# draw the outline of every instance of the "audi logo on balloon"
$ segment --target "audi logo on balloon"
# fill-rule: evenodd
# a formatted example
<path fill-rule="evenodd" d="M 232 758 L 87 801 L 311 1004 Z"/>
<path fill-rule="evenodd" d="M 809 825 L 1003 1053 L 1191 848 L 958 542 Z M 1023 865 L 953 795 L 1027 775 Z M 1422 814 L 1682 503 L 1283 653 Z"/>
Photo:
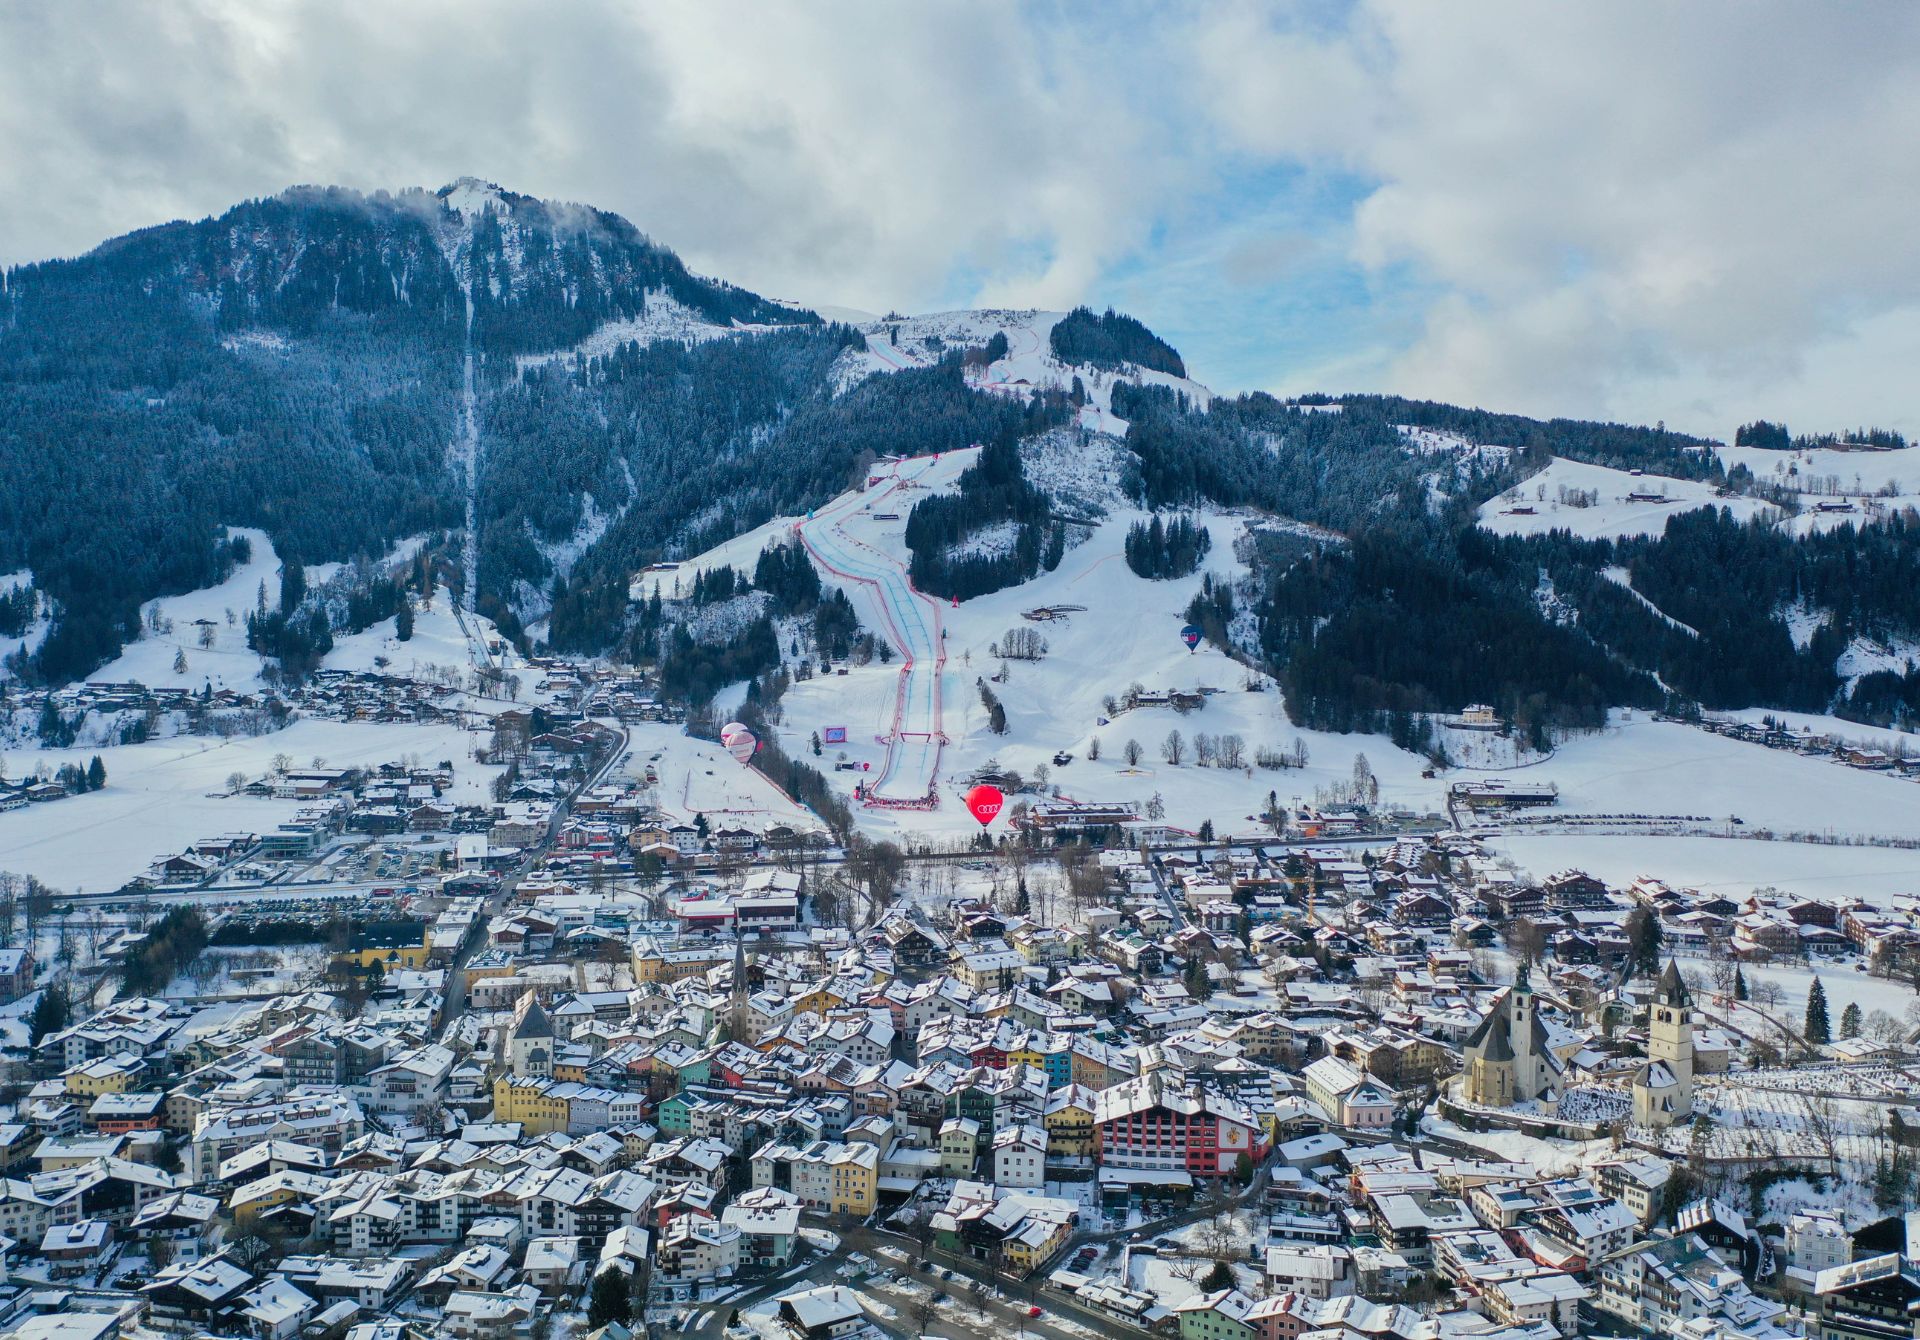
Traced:
<path fill-rule="evenodd" d="M 983 784 L 972 788 L 965 797 L 965 805 L 974 818 L 984 827 L 990 824 L 1001 811 L 1004 801 L 1003 792 L 992 786 Z"/>

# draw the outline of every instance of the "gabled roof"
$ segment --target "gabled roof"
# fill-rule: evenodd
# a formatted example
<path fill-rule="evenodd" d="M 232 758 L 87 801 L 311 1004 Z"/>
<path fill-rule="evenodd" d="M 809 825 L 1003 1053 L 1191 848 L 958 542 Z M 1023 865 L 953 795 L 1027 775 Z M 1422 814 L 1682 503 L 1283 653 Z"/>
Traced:
<path fill-rule="evenodd" d="M 555 1033 L 548 1015 L 535 999 L 530 997 L 526 1008 L 513 1033 L 514 1039 L 530 1039 L 553 1038 Z"/>

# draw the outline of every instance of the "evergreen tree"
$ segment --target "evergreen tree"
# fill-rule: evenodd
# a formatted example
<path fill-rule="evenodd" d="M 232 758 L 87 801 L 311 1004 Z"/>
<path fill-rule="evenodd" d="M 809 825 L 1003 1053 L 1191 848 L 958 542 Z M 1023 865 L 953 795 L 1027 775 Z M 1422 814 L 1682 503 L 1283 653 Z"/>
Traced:
<path fill-rule="evenodd" d="M 1803 1033 L 1807 1044 L 1815 1046 L 1826 1044 L 1831 1040 L 1830 1026 L 1827 1001 L 1822 983 L 1816 975 L 1808 994 L 1803 1027 Z"/>
<path fill-rule="evenodd" d="M 1635 971 L 1648 976 L 1654 975 L 1659 971 L 1661 942 L 1663 937 L 1658 917 L 1644 907 L 1636 906 L 1629 915 L 1625 928 L 1629 944 L 1629 957 Z"/>
<path fill-rule="evenodd" d="M 86 777 L 88 790 L 97 791 L 103 788 L 106 782 L 106 772 L 102 758 L 97 754 L 92 757 L 88 767 Z"/>
<path fill-rule="evenodd" d="M 1840 1038 L 1854 1038 L 1860 1035 L 1863 1019 L 1861 1008 L 1857 1002 L 1850 1002 L 1843 1009 L 1840 1022 Z"/>
<path fill-rule="evenodd" d="M 303 564 L 297 555 L 283 552 L 281 571 L 280 610 L 283 615 L 290 615 L 296 611 L 304 600 L 307 590 Z"/>
<path fill-rule="evenodd" d="M 70 1021 L 70 1007 L 63 984 L 56 981 L 47 986 L 36 1001 L 29 1019 L 30 1040 L 36 1047 L 43 1038 L 66 1028 Z"/>
<path fill-rule="evenodd" d="M 625 1324 L 630 1316 L 629 1286 L 625 1273 L 616 1269 L 606 1269 L 597 1274 L 592 1285 L 588 1317 L 589 1329 L 598 1329 L 614 1322 Z"/>
<path fill-rule="evenodd" d="M 397 640 L 403 642 L 411 640 L 415 626 L 415 617 L 410 602 L 403 593 L 395 610 L 396 636 Z"/>
<path fill-rule="evenodd" d="M 1207 1000 L 1213 993 L 1213 986 L 1204 961 L 1196 955 L 1189 959 L 1184 973 L 1183 982 L 1190 996 L 1197 1000 Z"/>
<path fill-rule="evenodd" d="M 1733 983 L 1733 996 L 1736 1001 L 1745 1001 L 1749 999 L 1749 988 L 1742 969 L 1736 966 Z"/>

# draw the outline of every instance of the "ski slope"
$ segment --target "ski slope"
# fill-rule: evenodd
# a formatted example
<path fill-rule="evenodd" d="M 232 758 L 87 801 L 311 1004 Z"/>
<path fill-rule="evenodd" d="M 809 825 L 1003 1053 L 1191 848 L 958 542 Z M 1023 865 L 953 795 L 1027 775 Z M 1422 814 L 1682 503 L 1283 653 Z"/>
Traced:
<path fill-rule="evenodd" d="M 864 792 L 870 803 L 882 807 L 930 808 L 938 804 L 937 779 L 945 736 L 943 718 L 945 658 L 941 603 L 914 588 L 901 555 L 878 546 L 861 533 L 881 524 L 874 513 L 903 515 L 912 505 L 911 491 L 952 481 L 978 453 L 969 451 L 887 464 L 875 469 L 878 482 L 864 491 L 846 494 L 797 526 L 799 536 L 816 564 L 849 585 L 865 622 L 893 645 L 901 660 L 891 718 L 877 737 L 886 746 L 882 764 Z"/>
<path fill-rule="evenodd" d="M 969 385 L 986 392 L 1026 396 L 1037 390 L 1069 390 L 1077 377 L 1087 400 L 1079 413 L 1079 425 L 1093 431 L 1124 434 L 1128 424 L 1111 412 L 1113 386 L 1118 382 L 1172 387 L 1200 406 L 1211 403 L 1212 391 L 1197 381 L 1131 365 L 1117 372 L 1061 361 L 1052 354 L 1051 332 L 1066 313 L 1025 309 L 979 309 L 856 322 L 866 341 L 865 348 L 847 356 L 838 370 L 842 385 L 849 385 L 869 375 L 931 365 L 954 350 L 984 346 L 996 333 L 1006 335 L 1008 353 L 988 366 L 968 369 Z"/>

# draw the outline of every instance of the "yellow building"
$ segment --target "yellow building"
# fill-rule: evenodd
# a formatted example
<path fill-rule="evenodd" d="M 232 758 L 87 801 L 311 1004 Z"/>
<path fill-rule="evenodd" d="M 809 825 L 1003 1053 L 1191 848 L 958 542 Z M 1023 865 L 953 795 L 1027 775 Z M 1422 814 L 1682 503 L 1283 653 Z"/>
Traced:
<path fill-rule="evenodd" d="M 822 983 L 794 999 L 795 1013 L 811 1013 L 823 1015 L 833 1010 L 843 1008 L 850 1002 L 828 983 Z"/>
<path fill-rule="evenodd" d="M 731 953 L 718 948 L 664 949 L 651 940 L 643 939 L 634 944 L 630 957 L 636 984 L 665 983 L 702 975 L 714 967 L 731 961 Z"/>
<path fill-rule="evenodd" d="M 1113 1048 L 1092 1039 L 1075 1036 L 1071 1044 L 1070 1083 L 1098 1091 L 1135 1078 L 1134 1070 Z"/>
<path fill-rule="evenodd" d="M 544 1079 L 519 1079 L 503 1075 L 494 1083 L 494 1121 L 520 1123 L 525 1136 L 535 1136 L 566 1131 L 569 1120 L 569 1104 L 565 1098 L 553 1095 L 554 1082 Z"/>
<path fill-rule="evenodd" d="M 274 1209 L 298 1202 L 307 1202 L 323 1194 L 332 1180 L 327 1176 L 286 1169 L 235 1189 L 227 1205 L 237 1232 L 243 1234 L 250 1231 L 259 1217 Z"/>
<path fill-rule="evenodd" d="M 403 941 L 397 937 L 381 935 L 378 931 L 364 932 L 355 945 L 334 955 L 333 962 L 337 965 L 349 964 L 364 969 L 377 963 L 387 970 L 402 969 L 419 969 L 426 966 L 430 950 L 428 929 L 423 927 L 418 944 Z"/>
<path fill-rule="evenodd" d="M 877 1208 L 878 1169 L 880 1150 L 876 1145 L 865 1143 L 838 1145 L 831 1156 L 830 1210 L 834 1213 L 865 1217 Z"/>
<path fill-rule="evenodd" d="M 1037 1035 L 1029 1033 L 1026 1040 L 1007 1052 L 1007 1064 L 1009 1068 L 1027 1065 L 1044 1070 L 1047 1053 L 1036 1039 Z"/>
<path fill-rule="evenodd" d="M 1089 1156 L 1094 1152 L 1096 1095 L 1083 1086 L 1073 1085 L 1052 1094 L 1042 1120 L 1048 1136 L 1048 1153 L 1066 1156 Z"/>
<path fill-rule="evenodd" d="M 1002 1243 L 1003 1271 L 1021 1278 L 1030 1275 L 1064 1246 L 1072 1231 L 1070 1222 L 1041 1221 L 1030 1217 L 1019 1231 L 1008 1234 Z"/>
<path fill-rule="evenodd" d="M 666 954 L 651 941 L 643 940 L 633 946 L 630 959 L 636 984 L 658 983 L 667 980 L 665 972 Z"/>
<path fill-rule="evenodd" d="M 145 1069 L 144 1062 L 136 1056 L 115 1055 L 97 1058 L 75 1067 L 65 1074 L 65 1090 L 70 1096 L 92 1098 L 103 1094 L 128 1092 L 134 1088 Z"/>

